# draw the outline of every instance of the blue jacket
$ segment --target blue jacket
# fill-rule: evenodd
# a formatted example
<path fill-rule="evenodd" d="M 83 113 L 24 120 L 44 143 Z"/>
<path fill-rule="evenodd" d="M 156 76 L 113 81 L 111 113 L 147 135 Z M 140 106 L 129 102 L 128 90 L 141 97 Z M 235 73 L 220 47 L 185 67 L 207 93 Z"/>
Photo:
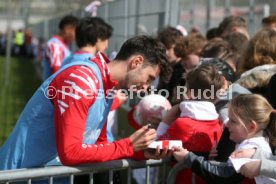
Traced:
<path fill-rule="evenodd" d="M 70 66 L 79 65 L 84 65 L 90 67 L 95 72 L 96 76 L 100 82 L 100 87 L 98 95 L 104 95 L 99 92 L 103 92 L 103 85 L 100 71 L 96 63 L 94 63 L 87 59 L 84 59 L 70 63 L 62 67 L 59 71 L 54 74 L 43 83 L 28 102 L 18 120 L 15 127 L 6 142 L 0 149 L 0 170 L 5 170 L 21 168 L 26 168 L 49 165 L 59 165 L 60 163 L 58 157 L 55 139 L 54 116 L 54 107 L 50 100 L 47 97 L 47 89 L 52 80 L 61 72 Z M 86 122 L 85 132 L 92 132 L 90 131 L 98 132 L 95 136 L 89 137 L 84 134 L 83 144 L 91 144 L 95 143 L 99 136 L 108 114 L 112 103 L 112 99 L 96 98 L 94 104 L 89 108 L 88 115 Z"/>

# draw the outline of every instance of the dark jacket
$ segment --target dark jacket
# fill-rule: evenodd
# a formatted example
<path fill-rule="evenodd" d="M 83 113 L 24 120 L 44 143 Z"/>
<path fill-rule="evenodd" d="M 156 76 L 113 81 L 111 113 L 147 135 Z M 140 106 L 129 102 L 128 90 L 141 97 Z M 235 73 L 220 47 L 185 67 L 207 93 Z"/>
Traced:
<path fill-rule="evenodd" d="M 195 155 L 194 153 L 190 152 L 187 157 L 183 160 L 182 164 L 183 164 L 187 167 L 191 167 L 193 172 L 200 176 L 207 182 L 211 184 L 234 184 L 241 183 L 244 178 L 245 177 L 236 172 L 233 166 L 228 164 L 224 162 L 211 162 L 205 159 L 204 157 Z"/>

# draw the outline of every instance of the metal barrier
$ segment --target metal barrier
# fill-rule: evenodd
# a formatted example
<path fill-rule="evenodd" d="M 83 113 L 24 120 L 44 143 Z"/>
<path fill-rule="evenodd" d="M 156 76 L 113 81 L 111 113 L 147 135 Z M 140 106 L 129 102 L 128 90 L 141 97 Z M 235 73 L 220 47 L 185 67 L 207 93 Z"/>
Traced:
<path fill-rule="evenodd" d="M 189 168 L 182 162 L 178 162 L 180 163 L 175 164 L 173 168 L 171 169 L 169 173 L 166 181 L 168 181 L 165 183 L 170 184 L 175 184 L 176 177 L 179 172 L 185 168 Z"/>
<path fill-rule="evenodd" d="M 141 168 L 146 167 L 146 183 L 149 183 L 149 176 L 150 178 L 149 171 L 150 167 L 154 167 L 158 166 L 163 168 L 163 172 L 167 173 L 166 172 L 166 168 L 169 163 L 171 163 L 171 159 L 158 160 L 154 160 L 138 161 L 128 159 L 124 159 L 120 160 L 116 160 L 107 162 L 91 164 L 83 165 L 74 167 L 64 166 L 52 166 L 40 168 L 20 169 L 4 171 L 0 171 L 0 183 L 8 184 L 12 182 L 19 181 L 27 181 L 28 184 L 31 184 L 33 179 L 47 179 L 49 184 L 53 184 L 53 179 L 62 176 L 70 176 L 70 184 L 74 184 L 74 175 L 89 174 L 90 180 L 89 178 L 90 184 L 93 184 L 93 174 L 104 171 L 109 171 L 109 183 L 112 184 L 113 182 L 113 171 L 122 170 L 127 169 L 127 183 L 130 184 L 131 182 L 131 170 L 135 168 Z M 163 174 L 162 182 L 157 183 L 165 183 L 166 179 L 166 174 Z"/>

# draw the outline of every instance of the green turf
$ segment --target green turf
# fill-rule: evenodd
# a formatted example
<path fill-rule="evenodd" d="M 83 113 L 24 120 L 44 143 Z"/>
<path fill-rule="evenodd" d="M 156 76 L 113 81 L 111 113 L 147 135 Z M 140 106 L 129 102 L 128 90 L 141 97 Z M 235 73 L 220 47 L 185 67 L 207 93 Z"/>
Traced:
<path fill-rule="evenodd" d="M 33 94 L 35 90 L 36 90 L 40 83 L 39 79 L 35 76 L 35 72 L 32 63 L 32 59 L 20 57 L 21 58 L 11 58 L 10 63 L 10 73 L 8 83 L 5 84 L 5 57 L 0 56 L 0 82 L 1 86 L 0 93 L 0 145 L 2 145 L 13 128 L 24 106 Z"/>

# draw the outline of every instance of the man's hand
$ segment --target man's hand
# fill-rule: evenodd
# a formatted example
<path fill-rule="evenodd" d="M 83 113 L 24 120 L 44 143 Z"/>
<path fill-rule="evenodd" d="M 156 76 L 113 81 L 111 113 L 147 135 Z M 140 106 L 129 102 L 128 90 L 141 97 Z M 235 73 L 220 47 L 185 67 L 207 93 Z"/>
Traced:
<path fill-rule="evenodd" d="M 154 159 L 156 160 L 163 159 L 163 158 L 171 156 L 173 152 L 173 150 L 169 150 L 168 147 L 165 147 L 165 148 L 161 150 L 159 146 L 155 149 L 146 149 L 144 152 L 145 157 L 148 159 Z"/>
<path fill-rule="evenodd" d="M 260 170 L 261 162 L 260 160 L 256 161 L 249 162 L 243 165 L 240 170 L 240 173 L 246 177 L 250 178 L 251 179 L 260 174 Z"/>
<path fill-rule="evenodd" d="M 146 149 L 152 141 L 153 142 L 157 137 L 157 135 L 155 129 L 151 128 L 150 129 L 150 125 L 145 125 L 147 126 L 144 126 L 135 132 L 129 137 L 133 147 L 134 151 L 138 151 Z"/>

